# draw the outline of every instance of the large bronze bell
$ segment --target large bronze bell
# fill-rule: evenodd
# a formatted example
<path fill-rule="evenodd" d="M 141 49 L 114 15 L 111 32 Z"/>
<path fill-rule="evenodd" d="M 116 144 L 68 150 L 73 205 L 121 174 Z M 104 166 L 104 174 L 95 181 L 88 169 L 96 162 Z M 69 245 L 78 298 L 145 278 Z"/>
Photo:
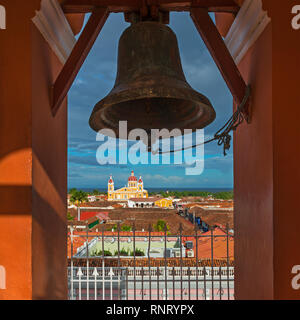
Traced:
<path fill-rule="evenodd" d="M 182 68 L 176 35 L 169 27 L 159 22 L 146 21 L 133 24 L 125 30 L 119 41 L 118 70 L 115 85 L 111 92 L 95 106 L 89 121 L 90 127 L 96 131 L 105 128 L 112 128 L 118 138 L 119 121 L 127 120 L 128 131 L 137 128 L 142 128 L 149 133 L 151 129 L 201 129 L 213 122 L 215 118 L 215 112 L 209 100 L 203 95 L 193 90 L 186 80 Z"/>

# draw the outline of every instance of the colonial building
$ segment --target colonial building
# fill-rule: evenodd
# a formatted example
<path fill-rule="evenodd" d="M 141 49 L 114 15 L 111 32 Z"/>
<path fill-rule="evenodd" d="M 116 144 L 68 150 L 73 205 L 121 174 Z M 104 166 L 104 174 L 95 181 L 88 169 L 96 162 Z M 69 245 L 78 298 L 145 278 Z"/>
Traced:
<path fill-rule="evenodd" d="M 160 198 L 155 201 L 155 206 L 163 208 L 173 208 L 173 200 L 170 198 Z"/>
<path fill-rule="evenodd" d="M 131 198 L 148 198 L 148 194 L 147 190 L 144 189 L 142 177 L 139 178 L 139 181 L 134 175 L 134 170 L 133 172 L 132 170 L 131 175 L 128 179 L 127 187 L 126 185 L 125 187 L 115 190 L 114 189 L 114 182 L 112 176 L 110 176 L 110 178 L 108 182 L 108 201 L 125 200 L 127 200 Z"/>
<path fill-rule="evenodd" d="M 164 208 L 173 208 L 173 202 L 171 198 L 165 198 L 154 197 L 150 198 L 132 198 L 128 200 L 128 207 L 131 208 L 154 208 L 152 207 L 159 208 L 157 207 Z"/>

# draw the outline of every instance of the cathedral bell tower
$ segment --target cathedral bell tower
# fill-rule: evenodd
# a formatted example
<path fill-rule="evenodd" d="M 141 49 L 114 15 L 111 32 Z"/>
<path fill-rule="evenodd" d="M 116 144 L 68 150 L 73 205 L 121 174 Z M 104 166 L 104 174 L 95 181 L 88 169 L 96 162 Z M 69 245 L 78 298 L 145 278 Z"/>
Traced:
<path fill-rule="evenodd" d="M 114 190 L 114 182 L 112 178 L 112 175 L 111 175 L 109 180 L 108 183 L 108 193 L 115 191 Z"/>
<path fill-rule="evenodd" d="M 143 191 L 143 181 L 141 175 L 140 178 L 139 178 L 137 186 L 138 186 L 138 191 L 141 192 Z"/>

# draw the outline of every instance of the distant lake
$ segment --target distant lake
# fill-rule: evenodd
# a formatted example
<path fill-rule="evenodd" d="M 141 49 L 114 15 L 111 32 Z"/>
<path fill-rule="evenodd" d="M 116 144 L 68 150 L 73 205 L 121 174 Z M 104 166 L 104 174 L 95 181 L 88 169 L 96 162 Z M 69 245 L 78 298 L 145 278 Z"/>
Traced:
<path fill-rule="evenodd" d="M 218 192 L 231 191 L 234 189 L 232 188 L 167 188 L 164 187 L 160 188 L 147 188 L 145 189 L 149 192 L 171 191 L 205 191 L 214 193 Z M 99 190 L 101 192 L 107 192 L 107 188 L 78 188 L 76 189 L 82 190 L 86 192 L 91 192 L 95 189 Z M 121 186 L 119 187 L 115 187 L 115 189 L 117 189 L 121 188 Z"/>

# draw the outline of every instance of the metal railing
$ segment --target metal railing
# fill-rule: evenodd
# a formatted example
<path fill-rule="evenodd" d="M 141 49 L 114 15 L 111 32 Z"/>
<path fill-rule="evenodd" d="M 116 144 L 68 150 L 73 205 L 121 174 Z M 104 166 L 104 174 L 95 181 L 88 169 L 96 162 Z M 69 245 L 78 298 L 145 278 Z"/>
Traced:
<path fill-rule="evenodd" d="M 119 224 L 116 232 L 105 231 L 105 224 L 100 232 L 92 232 L 87 229 L 83 232 L 77 232 L 70 226 L 68 249 L 68 277 L 69 299 L 74 300 L 230 300 L 234 299 L 234 269 L 232 255 L 229 251 L 232 246 L 233 235 L 227 227 L 217 233 L 214 228 L 205 233 L 201 233 L 196 225 L 194 235 L 183 235 L 181 224 L 177 235 L 169 235 L 166 229 L 162 232 L 153 232 L 150 226 L 146 232 L 136 231 L 133 224 L 132 231 L 122 232 Z M 206 257 L 202 256 L 203 248 L 206 253 Z M 207 254 L 208 247 L 210 251 L 208 259 Z M 126 244 L 127 250 L 123 249 Z"/>

